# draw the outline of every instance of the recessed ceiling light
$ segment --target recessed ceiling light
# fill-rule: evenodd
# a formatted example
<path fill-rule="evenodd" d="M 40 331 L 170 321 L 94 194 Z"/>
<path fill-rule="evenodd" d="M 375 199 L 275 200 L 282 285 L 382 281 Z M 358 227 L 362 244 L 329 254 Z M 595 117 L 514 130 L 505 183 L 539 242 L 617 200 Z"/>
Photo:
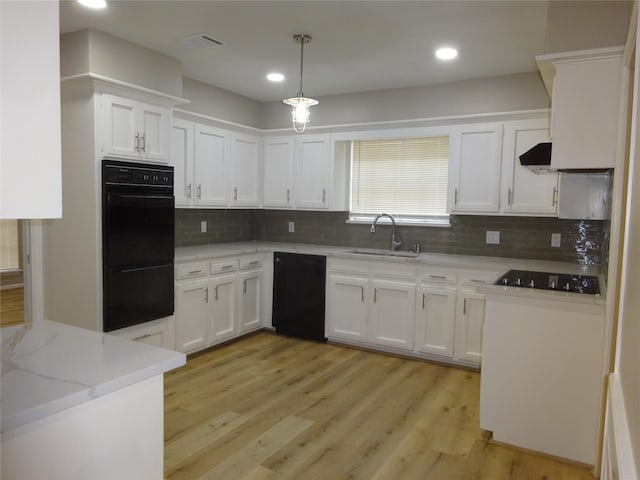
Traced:
<path fill-rule="evenodd" d="M 273 72 L 275 73 L 270 73 L 267 75 L 267 79 L 272 82 L 282 82 L 284 79 L 285 78 L 283 74 Z"/>
<path fill-rule="evenodd" d="M 80 4 L 86 7 L 94 9 L 100 9 L 104 8 L 108 5 L 107 4 L 105 0 L 77 0 Z"/>
<path fill-rule="evenodd" d="M 441 59 L 442 60 L 450 60 L 456 58 L 458 54 L 458 52 L 455 48 L 447 47 L 444 47 L 437 49 L 435 53 L 437 58 Z"/>

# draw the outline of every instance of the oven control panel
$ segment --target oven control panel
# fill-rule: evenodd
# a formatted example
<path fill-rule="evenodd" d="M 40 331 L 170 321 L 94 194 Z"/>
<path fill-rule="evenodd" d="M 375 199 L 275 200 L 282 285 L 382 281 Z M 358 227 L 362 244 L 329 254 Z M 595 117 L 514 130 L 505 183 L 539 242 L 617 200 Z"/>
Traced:
<path fill-rule="evenodd" d="M 600 294 L 598 278 L 596 276 L 553 273 L 532 271 L 514 270 L 509 270 L 495 282 L 496 285 L 563 291 L 574 293 L 589 294 L 596 295 Z"/>
<path fill-rule="evenodd" d="M 173 187 L 173 167 L 119 162 L 105 163 L 103 173 L 104 177 L 102 181 L 106 184 L 117 185 L 152 186 L 163 187 Z"/>

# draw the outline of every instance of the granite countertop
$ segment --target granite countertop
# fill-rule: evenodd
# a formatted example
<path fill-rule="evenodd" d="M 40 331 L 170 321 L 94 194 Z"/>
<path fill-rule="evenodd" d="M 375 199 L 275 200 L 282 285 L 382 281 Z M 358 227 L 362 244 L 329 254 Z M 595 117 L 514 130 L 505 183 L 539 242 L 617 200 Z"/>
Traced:
<path fill-rule="evenodd" d="M 185 354 L 130 341 L 107 334 L 95 332 L 64 324 L 43 320 L 31 324 L 1 328 L 2 350 L 2 363 L 0 404 L 2 433 L 12 429 L 156 376 L 185 364 Z"/>

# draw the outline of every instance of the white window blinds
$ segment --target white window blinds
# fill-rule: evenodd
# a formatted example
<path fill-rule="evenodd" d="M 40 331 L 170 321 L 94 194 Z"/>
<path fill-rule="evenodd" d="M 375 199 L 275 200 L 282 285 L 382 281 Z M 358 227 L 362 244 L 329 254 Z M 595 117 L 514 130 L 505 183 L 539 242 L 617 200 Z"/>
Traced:
<path fill-rule="evenodd" d="M 0 270 L 12 270 L 20 268 L 19 255 L 19 234 L 18 229 L 19 227 L 18 220 L 0 220 Z"/>
<path fill-rule="evenodd" d="M 438 217 L 447 216 L 447 193 L 449 140 L 448 136 L 429 136 L 431 137 L 402 138 L 352 142 L 351 205 L 351 217 L 373 215 L 384 212 L 400 217 Z"/>

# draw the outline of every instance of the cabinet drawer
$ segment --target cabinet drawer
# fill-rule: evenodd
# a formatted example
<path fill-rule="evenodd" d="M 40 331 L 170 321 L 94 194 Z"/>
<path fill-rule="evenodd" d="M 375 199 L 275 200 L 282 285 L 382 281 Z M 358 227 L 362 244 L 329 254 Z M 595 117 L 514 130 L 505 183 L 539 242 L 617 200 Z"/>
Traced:
<path fill-rule="evenodd" d="M 455 284 L 457 281 L 457 272 L 445 269 L 434 269 L 428 268 L 420 272 L 420 278 L 421 282 L 426 283 L 432 283 Z"/>
<path fill-rule="evenodd" d="M 208 275 L 208 270 L 206 262 L 200 262 L 196 263 L 176 264 L 175 267 L 175 275 L 177 280 L 191 278 L 195 278 L 204 276 Z"/>
<path fill-rule="evenodd" d="M 397 264 L 394 262 L 377 262 L 371 264 L 372 277 L 378 277 L 389 278 L 416 281 L 416 267 L 413 265 L 401 264 Z"/>
<path fill-rule="evenodd" d="M 239 266 L 240 270 L 244 270 L 258 268 L 262 266 L 263 261 L 261 257 L 255 256 L 241 258 L 239 262 Z"/>
<path fill-rule="evenodd" d="M 210 274 L 226 273 L 236 271 L 238 268 L 238 259 L 232 259 L 230 260 L 221 260 L 211 261 L 210 266 Z"/>
<path fill-rule="evenodd" d="M 368 276 L 369 274 L 369 262 L 367 261 L 348 260 L 338 259 L 327 259 L 327 270 L 331 272 L 343 273 Z"/>
<path fill-rule="evenodd" d="M 475 285 L 492 284 L 500 275 L 503 270 L 498 271 L 476 271 L 460 272 L 459 279 L 461 284 L 471 285 Z"/>

